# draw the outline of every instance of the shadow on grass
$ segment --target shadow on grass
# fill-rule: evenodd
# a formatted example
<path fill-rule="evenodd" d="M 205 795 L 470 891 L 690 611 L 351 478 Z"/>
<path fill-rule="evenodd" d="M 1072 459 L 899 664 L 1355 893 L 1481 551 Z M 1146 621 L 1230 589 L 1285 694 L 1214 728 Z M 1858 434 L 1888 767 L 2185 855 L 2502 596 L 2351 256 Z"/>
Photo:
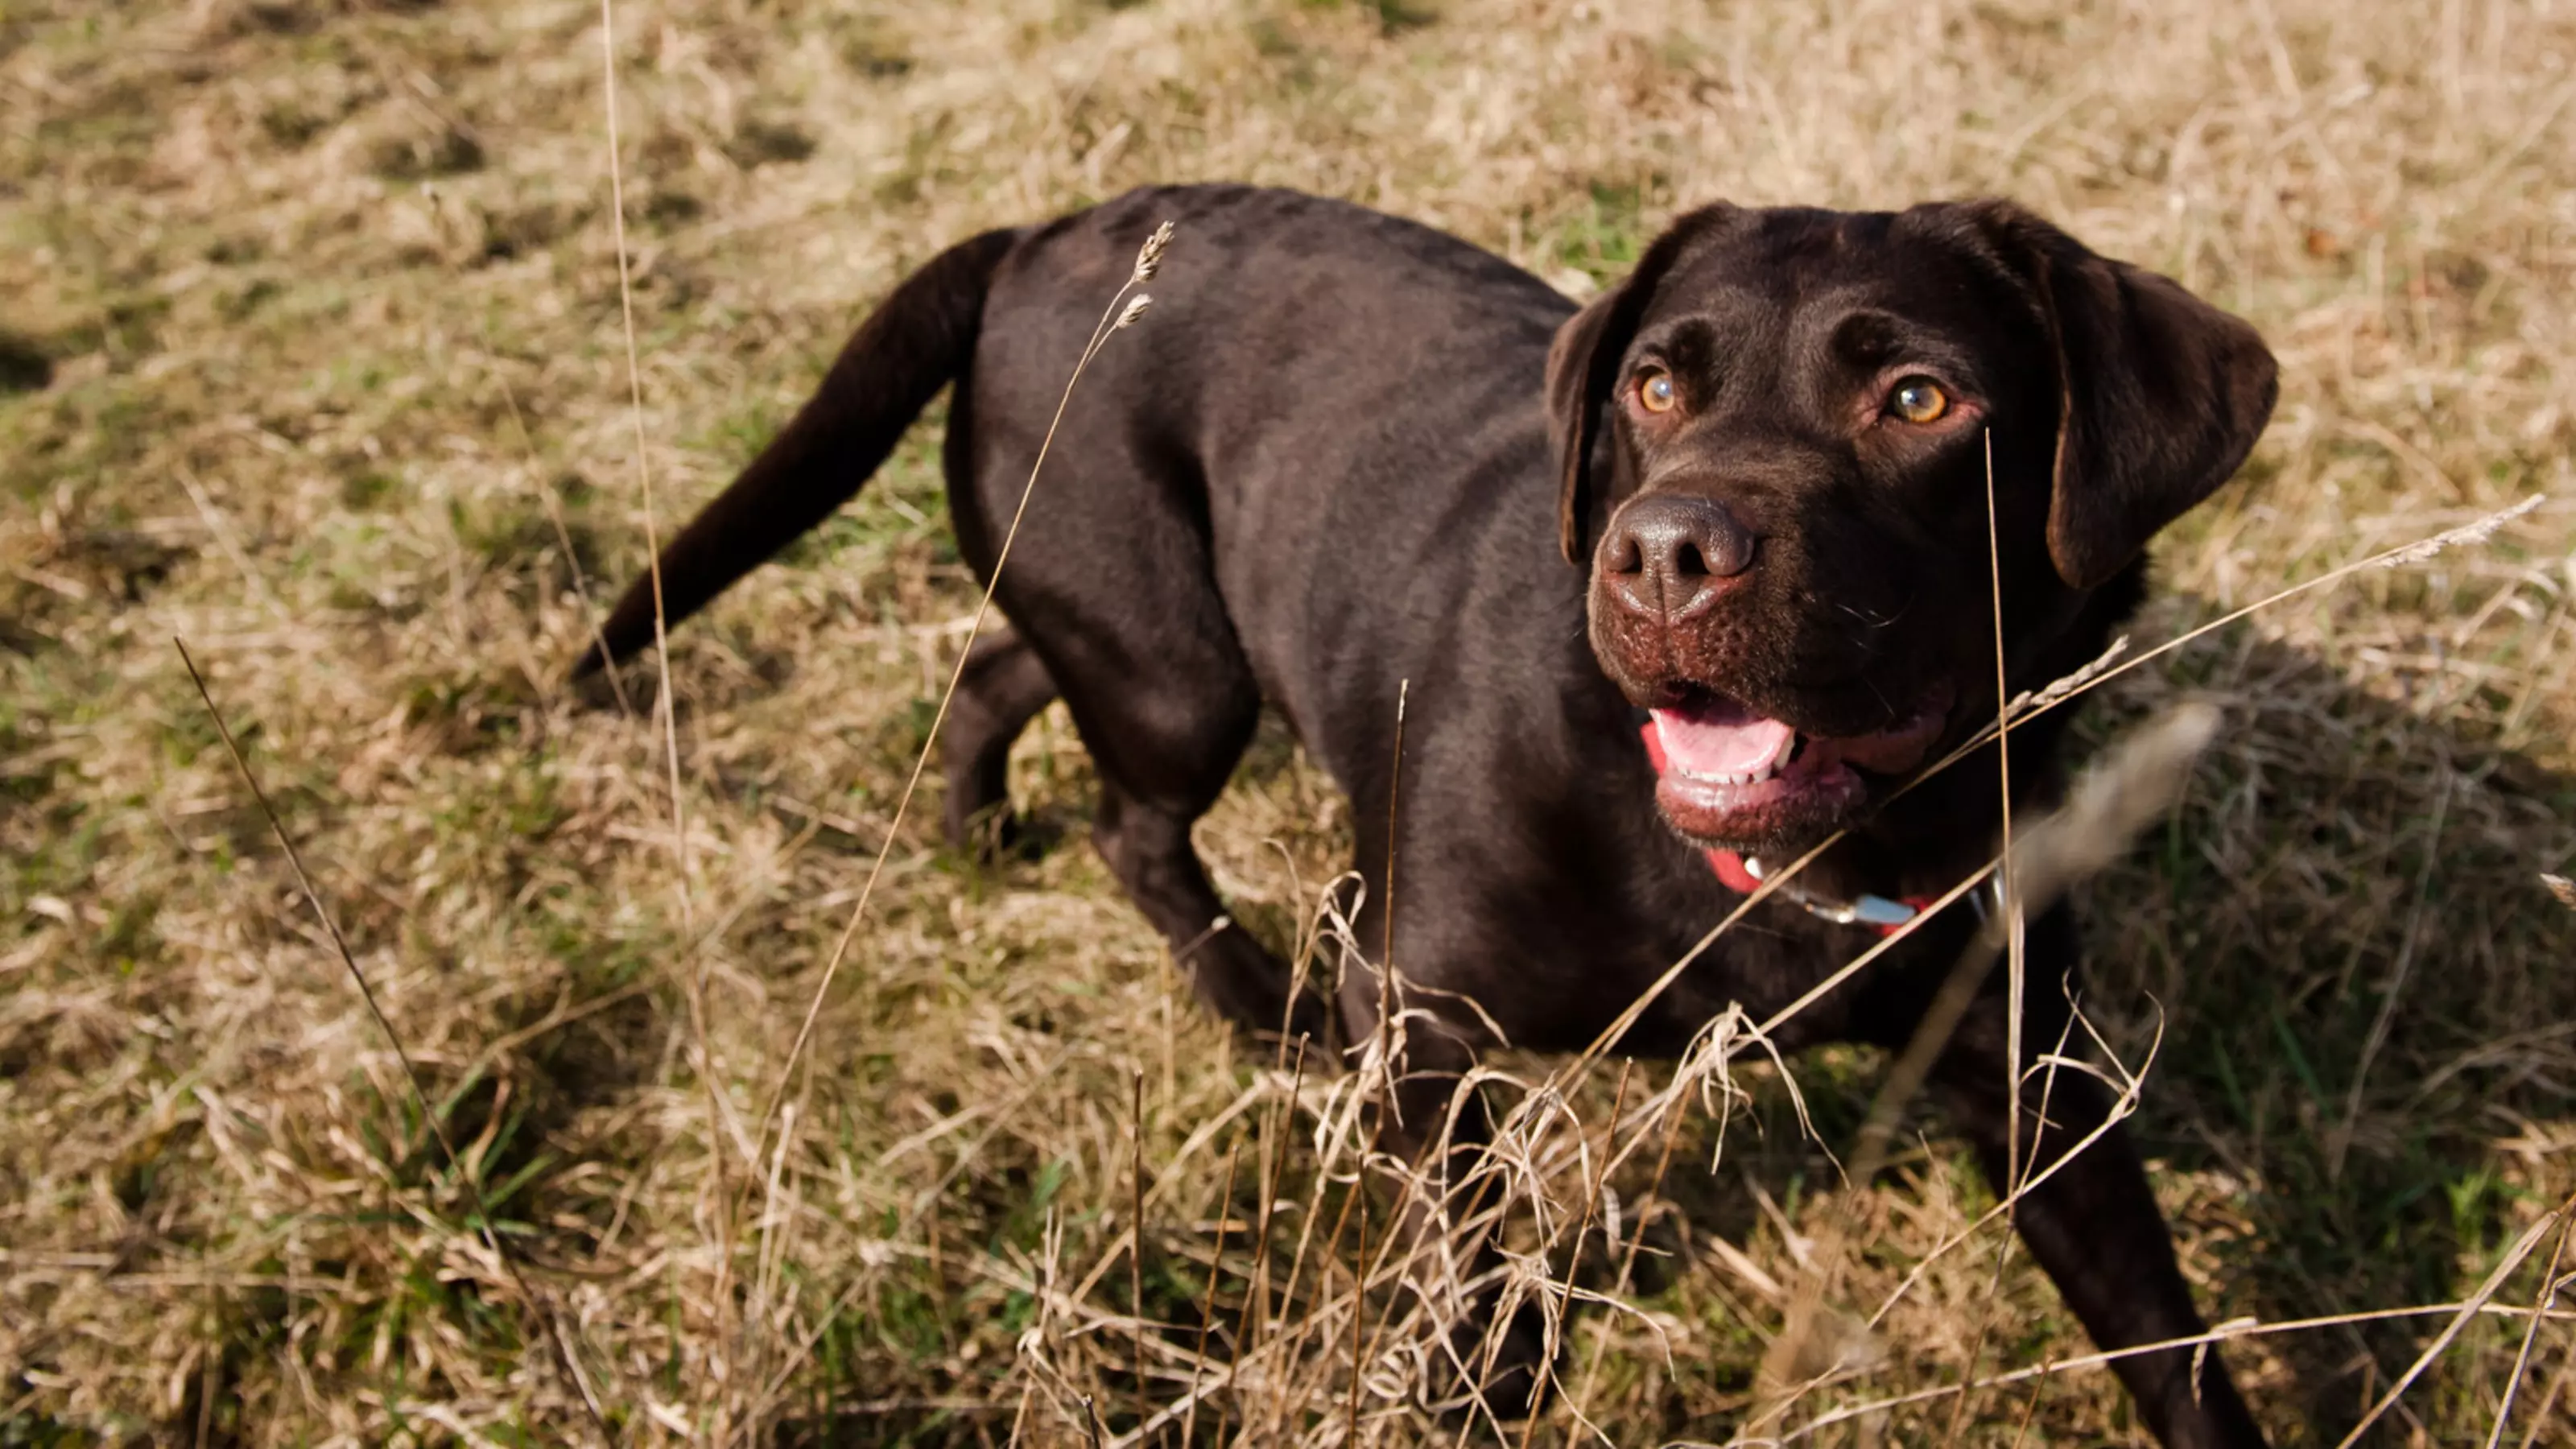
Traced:
<path fill-rule="evenodd" d="M 2365 694 L 2312 654 L 2240 635 L 2186 652 L 2159 693 L 2204 688 L 2229 710 L 2228 729 L 2169 829 L 2088 893 L 2093 992 L 2124 1050 L 2144 1046 L 2160 1003 L 2168 1028 L 2138 1126 L 2144 1151 L 2181 1170 L 2218 1170 L 2240 1183 L 2245 1228 L 2223 1252 L 2225 1309 L 2273 1320 L 2456 1300 L 2475 1290 L 2532 1215 L 2553 1209 L 2575 1184 L 2562 1155 L 2576 1094 L 2576 922 L 2537 881 L 2576 855 L 2576 784 L 2459 722 L 2455 678 L 2430 673 L 2409 702 Z M 2334 1328 L 2277 1339 L 2317 1429 L 2339 1438 L 2440 1331 L 2444 1318 Z M 2518 1321 L 2481 1319 L 2411 1397 L 2431 1399 L 2487 1372 L 2500 1384 L 2522 1330 Z M 2100 738 L 2131 722 L 2154 701 L 2143 688 L 2094 711 L 2087 733 Z M 2400 1443 L 2404 1418 L 2393 1414 L 2376 1434 Z M 2527 1270 L 2510 1293 L 2528 1302 L 2538 1274 Z"/>
<path fill-rule="evenodd" d="M 2576 921 L 2536 879 L 2576 856 L 2576 781 L 2490 742 L 2449 707 L 2456 682 L 2429 674 L 2412 702 L 2371 695 L 2315 655 L 2236 632 L 2184 651 L 2162 677 L 2103 690 L 2078 728 L 2085 747 L 2113 737 L 2186 691 L 2224 706 L 2228 721 L 2181 811 L 2083 893 L 2089 1013 L 2132 1065 L 2163 1035 L 2133 1130 L 2150 1161 L 2224 1185 L 2218 1201 L 2187 1206 L 2177 1232 L 2217 1274 L 2200 1294 L 2208 1317 L 2279 1321 L 2461 1300 L 2475 1291 L 2527 1224 L 2576 1190 L 2566 1151 L 2576 1114 Z M 1691 1228 L 1741 1241 L 1762 1228 L 1756 1188 L 1789 1205 L 1838 1180 L 1823 1148 L 1845 1149 L 1879 1077 L 1874 1054 L 1836 1049 L 1794 1063 L 1822 1143 L 1801 1137 L 1783 1091 L 1756 1090 L 1761 1132 L 1734 1136 L 1723 1177 L 1673 1181 Z M 2282 1443 L 2338 1442 L 2447 1325 L 2442 1315 L 2322 1328 L 2265 1340 L 2290 1382 L 2257 1383 L 2258 1406 Z M 2362 1443 L 2409 1443 L 2408 1405 L 2467 1397 L 2470 1419 L 2489 1418 L 2523 1332 L 2520 1319 L 2479 1318 Z M 1963 1176 L 1967 1155 L 1919 1103 L 1914 1119 Z M 2529 1305 L 2540 1270 L 2527 1262 L 2498 1301 Z M 2516 1419 L 2520 1434 L 2546 1379 L 2536 1367 Z"/>

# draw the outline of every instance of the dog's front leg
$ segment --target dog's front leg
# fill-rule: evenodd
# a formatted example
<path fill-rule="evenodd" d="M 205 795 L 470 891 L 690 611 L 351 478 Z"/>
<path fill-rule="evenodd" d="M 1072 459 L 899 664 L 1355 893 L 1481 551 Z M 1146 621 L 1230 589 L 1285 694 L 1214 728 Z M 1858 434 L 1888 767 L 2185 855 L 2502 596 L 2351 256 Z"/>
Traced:
<path fill-rule="evenodd" d="M 1378 1088 L 1371 1134 L 1377 1156 L 1407 1165 L 1398 1224 L 1407 1294 L 1423 1304 L 1437 1336 L 1429 1347 L 1427 1394 L 1435 1404 L 1466 1418 L 1518 1419 L 1534 1411 L 1543 1395 L 1547 1357 L 1544 1318 L 1536 1304 L 1522 1304 L 1505 1319 L 1500 1217 L 1508 1210 L 1506 1177 L 1490 1156 L 1494 1126 L 1484 1097 L 1469 1084 L 1476 1051 L 1455 1024 L 1418 1014 L 1384 1034 L 1378 1030 L 1379 1004 L 1372 975 L 1354 971 L 1341 992 L 1341 1013 L 1357 1059 L 1382 1051 L 1393 1059 Z"/>
<path fill-rule="evenodd" d="M 2196 1336 L 2206 1331 L 2175 1257 L 2172 1240 L 2125 1124 L 2111 1121 L 2112 1097 L 2102 1082 L 2077 1069 L 2031 1070 L 2031 1058 L 2055 1047 L 2069 1010 L 2061 986 L 2076 955 L 2073 926 L 2061 907 L 2028 930 L 2028 978 L 2019 1120 L 2008 1110 L 2007 1017 L 2002 992 L 1981 997 L 1935 1065 L 1932 1081 L 1976 1148 L 1982 1167 L 1999 1195 L 2023 1183 L 2012 1217 L 2023 1241 L 2099 1346 L 2107 1351 Z M 2266 1442 L 2214 1348 L 2175 1347 L 2122 1357 L 2113 1362 L 2153 1434 L 2173 1449 L 2262 1449 Z"/>

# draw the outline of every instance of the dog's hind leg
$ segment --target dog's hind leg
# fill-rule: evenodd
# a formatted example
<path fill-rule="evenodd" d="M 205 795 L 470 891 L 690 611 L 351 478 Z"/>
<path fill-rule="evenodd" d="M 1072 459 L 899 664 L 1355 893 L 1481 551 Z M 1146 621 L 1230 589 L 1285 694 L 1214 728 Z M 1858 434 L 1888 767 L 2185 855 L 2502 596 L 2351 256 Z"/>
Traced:
<path fill-rule="evenodd" d="M 1191 840 L 1191 827 L 1220 794 L 1258 722 L 1259 696 L 1238 652 L 1230 669 L 1212 653 L 1151 681 L 1070 700 L 1103 780 L 1095 830 L 1095 844 L 1131 898 L 1171 944 L 1176 967 L 1201 999 L 1221 1015 L 1251 1029 L 1323 1039 L 1326 1017 L 1322 1001 L 1294 989 L 1293 971 L 1226 914 Z"/>
<path fill-rule="evenodd" d="M 1009 749 L 1028 723 L 1058 695 L 1056 683 L 1035 651 L 1013 631 L 1007 628 L 977 640 L 969 652 L 939 740 L 947 786 L 945 828 L 954 847 L 994 855 L 1010 846 L 1016 833 L 1006 785 Z"/>
<path fill-rule="evenodd" d="M 1169 941 L 1177 969 L 1207 1005 L 1229 1020 L 1258 1031 L 1323 1038 L 1326 1023 L 1322 1003 L 1308 992 L 1291 995 L 1293 971 L 1225 913 L 1190 839 L 1191 824 L 1206 806 L 1141 793 L 1106 780 L 1095 830 L 1096 845 L 1131 897 Z"/>
<path fill-rule="evenodd" d="M 1256 728 L 1263 699 L 1207 564 L 1205 541 L 1180 518 L 1120 503 L 1116 527 L 1086 534 L 1079 520 L 1035 517 L 998 590 L 1025 648 L 1044 660 L 1043 673 L 1060 689 L 1102 784 L 1094 842 L 1132 901 L 1170 944 L 1177 968 L 1203 1002 L 1223 1017 L 1253 1030 L 1323 1037 L 1327 1010 L 1313 995 L 1294 991 L 1291 968 L 1228 917 L 1191 840 L 1192 825 L 1220 795 Z M 1104 506 L 1069 481 L 1054 498 Z M 996 653 L 997 677 L 1017 670 Z"/>

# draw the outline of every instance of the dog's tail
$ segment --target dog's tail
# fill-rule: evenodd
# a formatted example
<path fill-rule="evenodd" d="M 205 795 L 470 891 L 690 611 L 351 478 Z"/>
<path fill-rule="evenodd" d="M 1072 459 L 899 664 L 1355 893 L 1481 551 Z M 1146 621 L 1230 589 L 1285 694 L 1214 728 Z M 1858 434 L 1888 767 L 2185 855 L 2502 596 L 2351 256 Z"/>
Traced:
<path fill-rule="evenodd" d="M 846 344 L 816 392 L 753 462 L 664 548 L 659 559 L 661 613 L 666 626 L 684 619 L 856 495 L 940 387 L 965 374 L 977 343 L 984 301 L 996 268 L 1022 235 L 1015 229 L 990 231 L 948 249 L 898 286 Z M 656 603 L 651 573 L 632 582 L 601 628 L 599 641 L 575 663 L 574 678 L 585 676 L 654 642 Z"/>

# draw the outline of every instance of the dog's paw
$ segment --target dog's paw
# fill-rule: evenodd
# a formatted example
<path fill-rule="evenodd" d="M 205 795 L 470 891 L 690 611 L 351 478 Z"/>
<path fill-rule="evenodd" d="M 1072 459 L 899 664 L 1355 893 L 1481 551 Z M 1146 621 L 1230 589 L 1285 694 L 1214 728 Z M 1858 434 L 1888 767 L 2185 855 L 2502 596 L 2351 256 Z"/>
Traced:
<path fill-rule="evenodd" d="M 1333 1011 L 1329 1004 L 1301 991 L 1290 1001 L 1276 995 L 1232 1009 L 1218 1008 L 1250 1042 L 1262 1048 L 1265 1055 L 1277 1050 L 1282 1061 L 1292 1061 L 1302 1056 L 1312 1068 L 1320 1068 L 1333 1047 Z"/>
<path fill-rule="evenodd" d="M 583 651 L 562 674 L 561 687 L 575 709 L 587 713 L 604 712 L 612 709 L 632 713 L 637 707 L 633 696 L 638 684 L 621 677 L 615 665 L 605 663 L 595 646 Z"/>
<path fill-rule="evenodd" d="M 1258 942 L 1240 923 L 1221 915 L 1193 940 L 1174 944 L 1174 959 L 1196 995 L 1213 1012 L 1259 1042 L 1276 1044 L 1284 1040 L 1293 1051 L 1301 1043 L 1310 1060 L 1319 1060 L 1329 1049 L 1335 1013 L 1330 1003 L 1299 987 L 1294 970 Z"/>
<path fill-rule="evenodd" d="M 1329 1048 L 1333 1024 L 1333 1012 L 1328 1004 L 1309 993 L 1300 991 L 1289 1004 L 1286 1037 L 1292 1049 L 1301 1044 L 1309 1053 L 1321 1053 Z"/>
<path fill-rule="evenodd" d="M 1450 1331 L 1449 1353 L 1440 1357 L 1434 1380 L 1435 1404 L 1451 1418 L 1490 1418 L 1499 1422 L 1517 1422 L 1533 1417 L 1545 1407 L 1554 1365 L 1547 1349 L 1545 1317 L 1537 1304 L 1524 1302 L 1506 1324 L 1496 1327 L 1486 1313 L 1472 1314 Z"/>
<path fill-rule="evenodd" d="M 990 867 L 1016 862 L 1035 862 L 1049 853 L 1064 835 L 1059 826 L 1029 818 L 1006 804 L 982 810 L 962 825 L 950 828 L 952 843 L 977 864 Z"/>

